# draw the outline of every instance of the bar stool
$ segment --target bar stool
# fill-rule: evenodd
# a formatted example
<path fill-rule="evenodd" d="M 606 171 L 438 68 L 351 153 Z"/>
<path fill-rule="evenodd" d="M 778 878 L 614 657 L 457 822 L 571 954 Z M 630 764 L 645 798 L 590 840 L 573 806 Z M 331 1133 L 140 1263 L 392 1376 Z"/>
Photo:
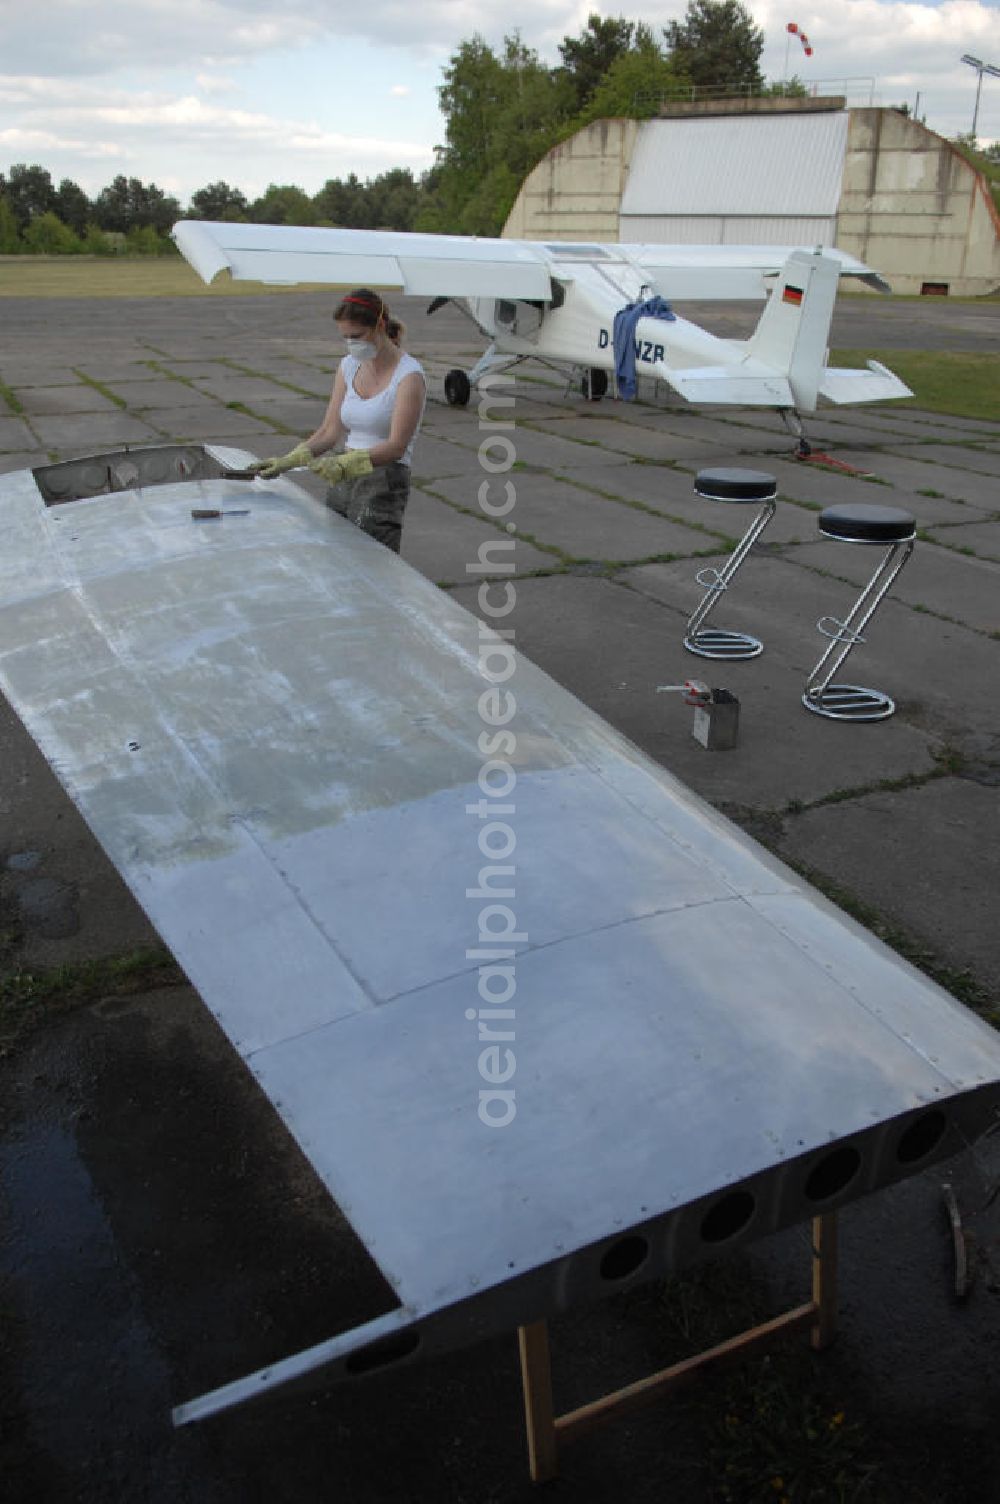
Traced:
<path fill-rule="evenodd" d="M 822 617 L 817 624 L 818 631 L 832 640 L 807 679 L 802 701 L 808 710 L 828 718 L 856 721 L 873 721 L 890 717 L 896 708 L 893 700 L 882 691 L 851 684 L 833 682 L 854 645 L 865 642 L 864 630 L 913 551 L 917 531 L 914 516 L 902 509 L 872 505 L 854 504 L 826 508 L 819 516 L 819 534 L 835 541 L 866 545 L 889 544 L 886 552 L 846 619 Z"/>
<path fill-rule="evenodd" d="M 763 651 L 763 643 L 757 638 L 744 633 L 704 627 L 705 622 L 721 594 L 728 588 L 741 564 L 773 516 L 776 509 L 777 484 L 774 475 L 747 469 L 719 468 L 702 470 L 695 477 L 694 491 L 702 498 L 740 504 L 764 503 L 721 570 L 709 566 L 697 572 L 695 581 L 705 589 L 705 595 L 687 623 L 683 646 L 693 653 L 706 658 L 730 660 L 747 659 L 757 656 Z"/>

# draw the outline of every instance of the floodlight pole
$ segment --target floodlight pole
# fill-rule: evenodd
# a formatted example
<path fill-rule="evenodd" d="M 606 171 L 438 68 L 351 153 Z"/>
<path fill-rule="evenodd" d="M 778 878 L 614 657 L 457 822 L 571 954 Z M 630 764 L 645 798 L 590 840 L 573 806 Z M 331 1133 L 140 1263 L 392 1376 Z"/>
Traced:
<path fill-rule="evenodd" d="M 987 63 L 980 59 L 971 55 L 962 55 L 961 61 L 975 68 L 978 74 L 976 96 L 971 132 L 974 145 L 977 139 L 977 129 L 980 100 L 983 77 L 984 73 L 988 73 L 992 76 L 1000 77 L 1000 68 Z"/>

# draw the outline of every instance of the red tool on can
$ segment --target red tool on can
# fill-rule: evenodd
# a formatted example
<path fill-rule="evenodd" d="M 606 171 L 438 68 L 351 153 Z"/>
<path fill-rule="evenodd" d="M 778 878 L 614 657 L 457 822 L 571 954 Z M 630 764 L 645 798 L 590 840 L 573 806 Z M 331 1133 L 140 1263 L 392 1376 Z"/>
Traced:
<path fill-rule="evenodd" d="M 712 693 L 710 687 L 702 681 L 688 679 L 683 684 L 675 685 L 662 685 L 657 687 L 657 693 L 664 692 L 673 692 L 682 694 L 685 704 L 697 706 L 708 703 Z"/>

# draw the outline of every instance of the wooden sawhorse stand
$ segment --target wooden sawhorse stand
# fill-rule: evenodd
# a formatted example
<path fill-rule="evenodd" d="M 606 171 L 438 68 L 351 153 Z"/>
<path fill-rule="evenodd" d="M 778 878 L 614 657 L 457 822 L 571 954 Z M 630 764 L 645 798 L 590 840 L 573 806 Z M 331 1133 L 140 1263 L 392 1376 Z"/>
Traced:
<path fill-rule="evenodd" d="M 633 1410 L 709 1368 L 769 1346 L 778 1337 L 794 1330 L 810 1329 L 812 1348 L 822 1350 L 834 1339 L 836 1327 L 837 1224 L 835 1211 L 815 1217 L 812 1222 L 812 1300 L 729 1340 L 562 1415 L 554 1414 L 547 1322 L 543 1320 L 518 1328 L 519 1345 L 531 1481 L 538 1483 L 553 1479 L 558 1472 L 558 1444 L 583 1434 L 616 1415 Z"/>

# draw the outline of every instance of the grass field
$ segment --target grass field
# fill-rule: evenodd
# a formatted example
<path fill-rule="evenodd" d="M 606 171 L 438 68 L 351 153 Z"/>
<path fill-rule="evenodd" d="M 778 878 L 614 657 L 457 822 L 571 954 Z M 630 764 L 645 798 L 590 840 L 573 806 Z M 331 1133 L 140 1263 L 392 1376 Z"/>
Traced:
<path fill-rule="evenodd" d="M 253 282 L 235 282 L 227 275 L 219 277 L 209 288 L 181 256 L 99 258 L 80 256 L 52 257 L 0 256 L 0 297 L 47 298 L 128 298 L 248 296 L 317 290 L 316 286 L 302 284 L 292 287 L 271 286 Z M 321 290 L 330 291 L 330 285 L 322 285 Z"/>
<path fill-rule="evenodd" d="M 831 351 L 830 364 L 863 368 L 868 359 L 874 359 L 887 366 L 907 384 L 915 394 L 913 399 L 892 403 L 893 408 L 917 408 L 930 412 L 996 421 L 1000 420 L 1000 355 L 985 355 L 966 353 L 906 351 L 865 351 L 841 349 Z"/>

